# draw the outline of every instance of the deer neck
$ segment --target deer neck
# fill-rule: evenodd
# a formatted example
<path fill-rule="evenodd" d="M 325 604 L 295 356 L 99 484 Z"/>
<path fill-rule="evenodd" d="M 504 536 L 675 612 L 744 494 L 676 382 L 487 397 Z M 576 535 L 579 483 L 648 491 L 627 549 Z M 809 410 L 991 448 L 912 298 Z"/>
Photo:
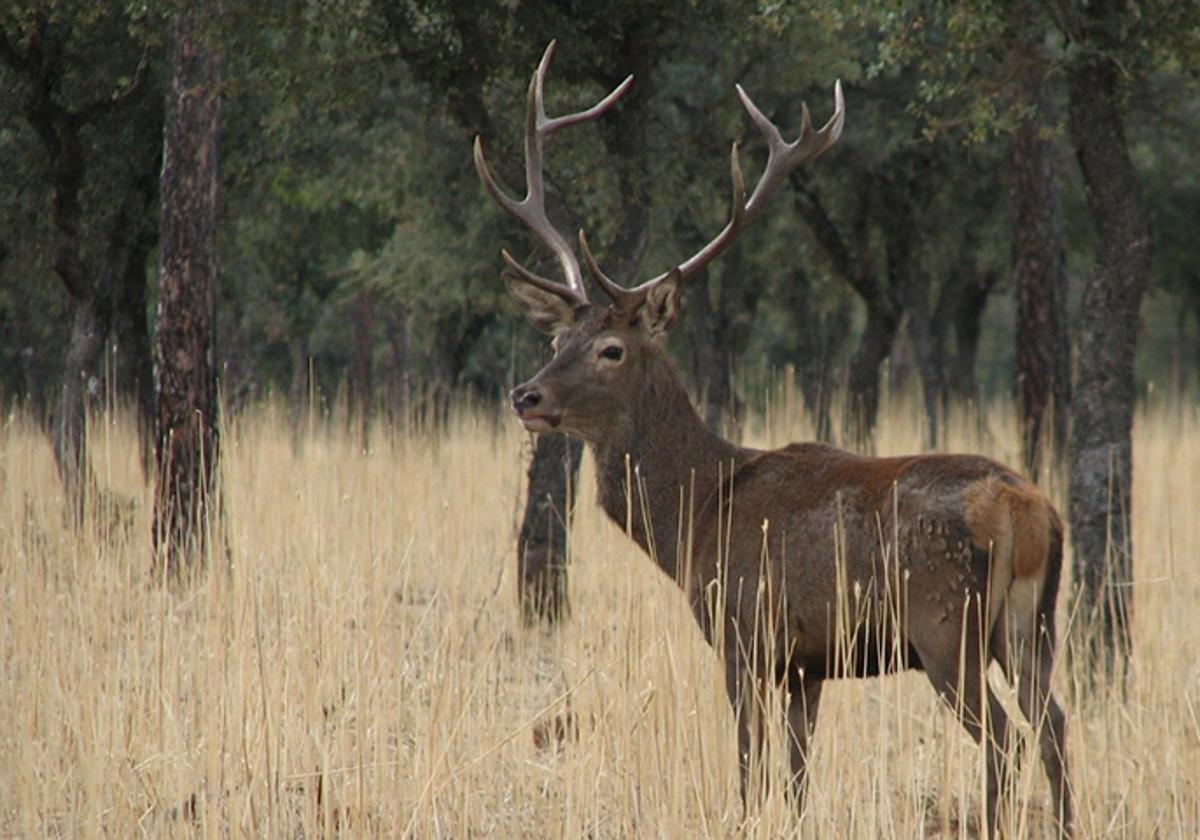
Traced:
<path fill-rule="evenodd" d="M 702 504 L 717 492 L 722 479 L 728 481 L 732 469 L 745 460 L 749 451 L 735 445 L 709 430 L 693 407 L 680 378 L 666 357 L 649 359 L 640 379 L 644 385 L 623 421 L 613 425 L 601 439 L 590 441 L 596 461 L 599 503 L 610 518 L 636 541 L 666 573 L 679 581 L 681 547 L 679 537 L 688 533 L 691 513 L 699 514 Z"/>

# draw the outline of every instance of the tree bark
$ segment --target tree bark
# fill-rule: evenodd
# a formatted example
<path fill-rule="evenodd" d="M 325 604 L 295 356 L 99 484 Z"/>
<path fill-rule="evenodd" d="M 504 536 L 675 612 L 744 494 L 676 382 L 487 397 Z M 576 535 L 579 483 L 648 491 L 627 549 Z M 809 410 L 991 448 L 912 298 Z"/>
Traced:
<path fill-rule="evenodd" d="M 787 304 L 793 331 L 796 336 L 797 378 L 806 409 L 812 418 L 816 440 L 833 443 L 833 432 L 831 412 L 835 385 L 834 362 L 840 351 L 850 326 L 850 313 L 848 303 L 841 297 L 832 313 L 824 316 L 813 303 L 813 290 L 808 274 L 802 267 L 793 266 L 784 286 L 784 298 Z"/>
<path fill-rule="evenodd" d="M 694 343 L 697 379 L 701 387 L 705 422 L 712 431 L 736 439 L 742 418 L 742 404 L 734 383 L 734 373 L 746 349 L 761 289 L 746 277 L 741 249 L 736 244 L 723 256 L 719 279 L 712 279 L 712 267 L 703 271 L 692 280 L 686 302 L 689 309 L 688 326 Z M 706 243 L 694 229 L 684 249 L 697 250 Z M 717 296 L 715 306 L 711 296 L 714 290 Z"/>
<path fill-rule="evenodd" d="M 113 332 L 116 339 L 116 364 L 118 387 L 133 398 L 142 473 L 148 481 L 153 474 L 154 394 L 152 351 L 147 312 L 147 261 L 158 240 L 157 225 L 146 225 L 143 219 L 152 213 L 158 189 L 152 188 L 147 195 L 140 187 L 137 197 L 131 201 L 130 213 L 126 222 L 130 227 L 127 246 L 119 264 L 112 264 L 111 271 L 117 276 L 113 310 Z"/>
<path fill-rule="evenodd" d="M 28 326 L 31 322 L 27 301 L 20 295 L 14 302 L 15 315 L 12 320 L 12 326 L 19 335 L 21 380 L 23 385 L 26 411 L 34 420 L 39 428 L 43 429 L 51 437 L 51 419 L 47 402 L 47 392 L 42 371 Z"/>
<path fill-rule="evenodd" d="M 102 299 L 87 298 L 76 301 L 70 341 L 67 350 L 52 438 L 55 459 L 65 490 L 67 518 L 72 527 L 78 528 L 84 523 L 87 500 L 95 497 L 96 485 L 87 455 L 87 411 L 89 404 L 96 404 L 101 396 L 100 371 L 109 321 L 109 314 Z"/>
<path fill-rule="evenodd" d="M 293 324 L 291 333 L 288 338 L 288 349 L 291 368 L 289 391 L 289 421 L 293 452 L 298 454 L 302 447 L 309 411 L 309 398 L 311 391 L 309 360 L 308 336 L 302 327 Z"/>
<path fill-rule="evenodd" d="M 948 305 L 948 316 L 954 325 L 955 343 L 955 353 L 950 361 L 948 373 L 948 383 L 951 395 L 959 401 L 968 402 L 975 400 L 978 396 L 975 373 L 982 318 L 989 297 L 997 282 L 996 272 L 982 270 L 972 263 L 965 263 L 959 268 L 954 298 Z"/>
<path fill-rule="evenodd" d="M 68 293 L 73 311 L 71 338 L 65 356 L 52 440 L 56 462 L 64 487 L 68 522 L 77 529 L 84 523 L 85 499 L 95 488 L 87 452 L 86 419 L 88 394 L 100 397 L 99 375 L 104 343 L 110 324 L 109 298 L 89 280 L 83 264 L 81 239 L 82 211 L 80 199 L 85 167 L 78 126 L 66 113 L 53 122 L 46 112 L 53 114 L 48 98 L 39 131 L 51 154 L 53 174 L 52 222 L 54 227 L 53 268 Z"/>
<path fill-rule="evenodd" d="M 80 281 L 66 366 L 55 441 L 55 448 L 75 523 L 81 523 L 84 511 L 83 496 L 97 492 L 86 455 L 85 419 L 88 407 L 102 403 L 106 340 L 112 332 L 121 337 L 117 359 L 122 369 L 127 368 L 137 396 L 144 399 L 144 391 L 150 391 L 150 351 L 145 312 L 145 264 L 154 240 L 141 231 L 148 208 L 135 189 L 122 202 L 108 231 L 104 260 L 91 283 Z M 139 400 L 136 406 L 139 442 L 148 444 L 149 435 L 144 426 L 146 404 Z M 149 450 L 142 452 L 141 463 L 145 477 L 150 474 Z"/>
<path fill-rule="evenodd" d="M 386 311 L 387 332 L 390 351 L 389 364 L 388 404 L 391 424 L 395 428 L 404 429 L 408 421 L 411 402 L 411 388 L 410 365 L 411 344 L 409 323 L 411 315 L 404 304 L 391 304 Z"/>
<path fill-rule="evenodd" d="M 218 287 L 218 311 L 220 315 L 216 329 L 223 338 L 218 346 L 218 377 L 223 415 L 227 422 L 241 415 L 255 397 L 259 395 L 259 378 L 251 348 L 254 344 L 263 340 L 264 336 L 254 328 L 248 326 L 244 304 L 236 293 L 227 285 Z M 273 331 L 265 337 L 269 340 L 278 340 L 278 332 Z"/>
<path fill-rule="evenodd" d="M 373 400 L 372 356 L 373 350 L 372 334 L 374 319 L 374 296 L 368 288 L 359 291 L 354 300 L 352 323 L 352 354 L 349 397 L 349 419 L 352 424 L 357 422 L 362 448 L 367 449 L 369 442 L 371 412 Z"/>
<path fill-rule="evenodd" d="M 851 359 L 847 383 L 846 436 L 850 444 L 861 451 L 871 451 L 873 447 L 873 432 L 878 411 L 880 390 L 880 369 L 891 353 L 902 315 L 899 308 L 881 304 L 867 306 L 867 318 L 857 348 Z"/>
<path fill-rule="evenodd" d="M 445 423 L 449 416 L 450 399 L 459 383 L 471 350 L 489 324 L 493 316 L 476 312 L 452 312 L 435 319 L 433 326 L 432 356 L 433 386 L 432 401 L 433 421 L 439 425 Z"/>
<path fill-rule="evenodd" d="M 1063 237 L 1053 145 L 1043 134 L 1049 107 L 1044 61 L 1036 48 L 1024 44 L 1016 53 L 1014 64 L 1020 68 L 1018 95 L 1030 111 L 1012 137 L 1010 156 L 1015 179 L 1014 266 L 1017 305 L 1016 326 L 1016 391 L 1021 420 L 1023 463 L 1030 476 L 1039 475 L 1047 447 L 1060 458 L 1064 457 L 1070 396 L 1070 352 L 1066 309 L 1067 291 Z"/>
<path fill-rule="evenodd" d="M 928 288 L 929 278 L 923 276 L 910 281 L 918 287 L 906 308 L 908 313 L 907 331 L 915 352 L 916 360 L 921 379 L 922 393 L 926 417 L 925 446 L 935 448 L 941 443 L 941 430 L 947 409 L 948 395 L 947 379 L 944 368 L 945 355 L 944 344 L 945 332 L 932 316 L 928 300 Z"/>
<path fill-rule="evenodd" d="M 135 247 L 126 266 L 114 315 L 114 328 L 120 342 L 117 348 L 117 368 L 125 389 L 133 400 L 143 478 L 148 481 L 153 474 L 154 402 L 154 389 L 151 339 L 148 326 L 146 276 L 147 261 L 154 246 L 153 239 L 143 238 Z"/>
<path fill-rule="evenodd" d="M 920 376 L 926 417 L 925 445 L 930 447 L 938 446 L 948 395 L 944 366 L 945 325 L 936 321 L 930 299 L 932 279 L 921 263 L 921 214 L 930 191 L 933 149 L 927 144 L 920 144 L 915 150 L 898 156 L 886 177 L 879 178 L 878 222 L 886 249 L 886 272 L 888 287 L 893 290 L 907 319 L 907 330 Z"/>
<path fill-rule="evenodd" d="M 168 61 L 169 70 L 161 193 L 162 199 L 160 290 L 155 334 L 156 474 L 153 539 L 157 564 L 173 575 L 203 564 L 209 532 L 220 512 L 217 482 L 219 458 L 215 348 L 215 314 L 217 267 L 216 232 L 220 64 L 218 56 L 203 43 L 202 23 L 209 9 L 204 0 L 193 0 L 170 19 Z"/>
<path fill-rule="evenodd" d="M 1086 196 L 1097 237 L 1096 261 L 1083 293 L 1077 379 L 1071 402 L 1069 507 L 1076 579 L 1081 588 L 1084 625 L 1098 631 L 1094 637 L 1103 658 L 1128 656 L 1130 646 L 1133 563 L 1131 524 L 1132 510 L 1132 455 L 1131 432 L 1135 403 L 1134 362 L 1141 301 L 1150 270 L 1151 250 L 1147 213 L 1139 180 L 1130 157 L 1119 100 L 1118 66 L 1107 52 L 1087 51 L 1068 68 L 1069 126 L 1086 189 Z"/>
<path fill-rule="evenodd" d="M 543 434 L 538 436 L 528 472 L 528 494 L 517 546 L 518 564 L 518 596 L 524 622 L 534 624 L 541 620 L 556 623 L 569 616 L 567 561 L 567 536 L 575 502 L 577 481 L 583 446 L 580 440 L 561 434 Z"/>

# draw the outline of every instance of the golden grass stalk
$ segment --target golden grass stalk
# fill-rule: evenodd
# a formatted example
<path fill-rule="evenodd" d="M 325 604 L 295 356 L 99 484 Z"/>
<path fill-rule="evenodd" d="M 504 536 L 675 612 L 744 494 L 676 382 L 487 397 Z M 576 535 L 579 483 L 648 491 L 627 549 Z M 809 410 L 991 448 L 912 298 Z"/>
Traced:
<path fill-rule="evenodd" d="M 303 447 L 293 448 L 284 411 L 265 404 L 226 429 L 222 447 L 231 568 L 209 571 L 186 587 L 161 587 L 152 575 L 148 492 L 140 480 L 132 423 L 122 416 L 92 424 L 91 441 L 100 484 L 134 504 L 97 507 L 88 528 L 76 534 L 63 527 L 62 495 L 47 442 L 21 415 L 7 419 L 0 434 L 0 836 L 314 837 L 338 834 L 429 837 L 974 837 L 981 808 L 982 755 L 918 674 L 828 685 L 813 745 L 806 812 L 797 820 L 778 784 L 745 814 L 738 793 L 733 726 L 715 655 L 704 643 L 678 592 L 594 506 L 587 462 L 573 537 L 573 619 L 554 632 L 522 629 L 516 607 L 513 551 L 528 438 L 484 409 L 461 411 L 444 432 L 378 433 L 366 453 L 357 436 L 313 424 Z M 1081 836 L 1195 837 L 1200 826 L 1200 415 L 1158 406 L 1139 413 L 1135 430 L 1135 653 L 1126 690 L 1095 689 L 1066 663 L 1055 678 L 1065 690 Z M 1010 410 L 950 418 L 950 446 L 1016 462 L 1018 444 Z M 1047 785 L 1027 748 L 1006 825 L 1010 837 L 1045 837 L 1050 825 Z M 777 445 L 809 434 L 785 388 L 746 432 L 751 444 Z M 883 454 L 920 448 L 920 416 L 902 403 L 881 418 L 878 448 Z M 783 779 L 785 745 L 777 729 L 767 758 Z M 1061 486 L 1050 488 L 1064 510 Z"/>

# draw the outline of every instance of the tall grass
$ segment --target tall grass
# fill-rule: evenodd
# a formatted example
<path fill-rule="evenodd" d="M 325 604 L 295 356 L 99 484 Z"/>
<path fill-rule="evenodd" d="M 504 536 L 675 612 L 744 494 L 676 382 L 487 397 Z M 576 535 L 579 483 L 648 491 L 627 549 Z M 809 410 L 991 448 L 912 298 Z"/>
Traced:
<path fill-rule="evenodd" d="M 588 463 L 572 541 L 574 618 L 555 631 L 521 628 L 513 591 L 513 552 L 529 438 L 484 409 L 461 411 L 443 433 L 377 434 L 366 452 L 352 435 L 317 426 L 294 448 L 284 412 L 267 404 L 230 425 L 223 438 L 228 557 L 187 586 L 162 587 L 152 576 L 148 493 L 140 478 L 132 422 L 99 422 L 90 433 L 100 483 L 136 503 L 102 507 L 81 534 L 64 529 L 61 494 L 48 444 L 22 416 L 9 417 L 0 434 L 0 836 L 202 836 L 633 837 L 740 836 L 865 837 L 974 836 L 981 810 L 982 755 L 919 674 L 829 684 L 814 739 L 806 812 L 797 820 L 779 786 L 745 813 L 738 793 L 733 726 L 716 658 L 701 638 L 677 591 L 595 507 Z M 1200 422 L 1195 409 L 1156 407 L 1139 413 L 1135 430 L 1136 651 L 1126 689 L 1097 688 L 1065 662 L 1054 678 L 1069 715 L 1069 746 L 1083 836 L 1196 837 L 1200 828 Z M 949 447 L 1016 461 L 1017 437 L 1007 409 L 998 406 L 979 418 L 952 418 Z M 1037 761 L 1027 759 L 1015 783 L 1018 804 L 1006 818 L 1010 835 L 1039 837 L 1051 831 L 1048 787 Z M 808 434 L 786 388 L 748 426 L 748 443 L 774 446 Z M 885 454 L 919 449 L 922 424 L 915 410 L 899 404 L 881 420 L 878 449 Z M 1070 600 L 1063 595 L 1060 627 L 1070 619 Z"/>

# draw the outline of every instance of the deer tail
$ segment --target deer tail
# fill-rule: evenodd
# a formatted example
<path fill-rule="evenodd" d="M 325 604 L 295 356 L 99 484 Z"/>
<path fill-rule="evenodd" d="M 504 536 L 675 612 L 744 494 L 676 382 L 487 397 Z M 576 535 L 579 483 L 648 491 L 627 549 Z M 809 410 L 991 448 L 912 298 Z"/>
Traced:
<path fill-rule="evenodd" d="M 1040 625 L 1053 636 L 1055 607 L 1062 564 L 1063 536 L 1062 523 L 1049 500 L 1032 483 L 994 475 L 968 486 L 965 495 L 966 520 L 974 542 L 979 548 L 990 551 L 989 616 L 992 626 L 1003 612 L 1008 631 L 1020 637 L 1032 638 Z"/>

